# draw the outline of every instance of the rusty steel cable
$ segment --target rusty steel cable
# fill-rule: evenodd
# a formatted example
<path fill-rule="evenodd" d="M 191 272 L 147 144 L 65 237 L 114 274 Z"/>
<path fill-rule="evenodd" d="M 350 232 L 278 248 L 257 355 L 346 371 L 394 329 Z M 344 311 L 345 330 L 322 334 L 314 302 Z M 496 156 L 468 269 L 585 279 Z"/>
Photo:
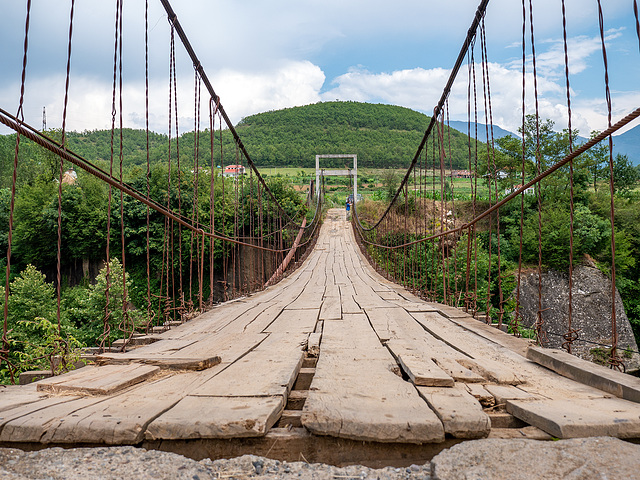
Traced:
<path fill-rule="evenodd" d="M 476 10 L 474 18 L 461 48 L 439 101 L 434 108 L 434 112 L 410 165 L 405 175 L 389 205 L 378 221 L 372 226 L 366 228 L 360 224 L 359 228 L 364 231 L 374 230 L 389 213 L 392 207 L 403 190 L 410 177 L 411 172 L 419 160 L 422 150 L 424 149 L 433 129 L 436 125 L 438 116 L 443 109 L 445 100 L 448 98 L 468 50 L 474 39 L 481 20 L 484 17 L 489 0 L 482 0 Z"/>
<path fill-rule="evenodd" d="M 566 165 L 571 161 L 597 144 L 633 121 L 640 117 L 640 106 L 617 122 L 582 145 L 543 172 L 538 175 L 513 192 L 506 196 L 500 201 L 476 216 L 468 222 L 456 228 L 440 233 L 430 235 L 426 237 L 403 245 L 391 246 L 387 246 L 380 244 L 376 244 L 363 240 L 366 243 L 381 248 L 392 250 L 436 239 L 444 235 L 448 235 L 457 232 L 461 232 L 474 225 L 524 192 L 528 189 Z"/>
<path fill-rule="evenodd" d="M 0 366 L 3 360 L 7 365 L 10 377 L 12 383 L 14 383 L 15 368 L 9 358 L 10 352 L 10 347 L 8 337 L 8 312 L 9 286 L 11 262 L 12 244 L 16 189 L 18 165 L 18 159 L 20 148 L 20 133 L 17 132 L 15 145 L 9 208 L 7 247 L 7 259 L 6 263 L 4 296 L 2 346 L 0 348 Z M 17 122 L 22 123 L 24 122 L 23 106 L 25 93 L 26 72 L 28 53 L 30 20 L 31 8 L 31 0 L 27 0 L 25 22 L 25 30 L 23 46 L 23 55 L 19 102 L 16 117 Z"/>
<path fill-rule="evenodd" d="M 639 50 L 640 48 L 640 22 L 638 10 L 637 0 L 633 0 L 633 7 L 635 20 L 636 32 L 638 38 L 639 44 Z"/>
<path fill-rule="evenodd" d="M 613 147 L 613 140 L 610 134 L 608 138 L 609 146 L 609 176 L 610 198 L 611 257 L 611 353 L 609 361 L 610 367 L 620 369 L 621 361 L 617 353 L 618 341 L 618 337 L 616 313 L 616 270 L 615 247 L 615 225 L 614 219 L 615 215 L 614 196 L 615 191 L 614 182 Z M 604 72 L 605 90 L 605 96 L 607 108 L 607 115 L 608 127 L 611 128 L 612 116 L 612 105 L 609 81 L 608 62 L 605 38 L 604 21 L 602 9 L 601 0 L 597 0 L 599 24 Z"/>
<path fill-rule="evenodd" d="M 574 176 L 573 161 L 569 161 L 570 204 L 570 235 L 569 244 L 570 248 L 569 255 L 569 276 L 568 307 L 567 330 L 563 337 L 564 341 L 562 347 L 566 349 L 568 353 L 571 353 L 573 343 L 578 337 L 578 331 L 573 326 L 573 265 L 574 243 Z M 572 112 L 571 109 L 571 100 L 569 70 L 569 63 L 567 37 L 566 15 L 565 0 L 562 0 L 562 16 L 565 75 L 567 106 L 569 145 L 569 152 L 573 152 Z"/>

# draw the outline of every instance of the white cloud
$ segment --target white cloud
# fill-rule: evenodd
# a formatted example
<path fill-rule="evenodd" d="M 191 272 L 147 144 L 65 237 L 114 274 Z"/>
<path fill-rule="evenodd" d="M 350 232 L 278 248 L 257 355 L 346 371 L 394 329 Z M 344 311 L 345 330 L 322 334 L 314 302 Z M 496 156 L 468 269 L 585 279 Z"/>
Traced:
<path fill-rule="evenodd" d="M 229 70 L 219 72 L 211 80 L 213 85 L 233 123 L 237 123 L 242 117 L 259 112 L 312 103 L 320 100 L 319 91 L 326 78 L 318 66 L 304 62 L 287 62 L 272 70 L 250 74 Z M 68 130 L 83 130 L 111 128 L 112 85 L 92 77 L 71 76 L 67 121 Z M 64 77 L 59 76 L 43 77 L 27 82 L 24 107 L 25 121 L 35 127 L 40 129 L 42 114 L 42 106 L 46 106 L 48 128 L 61 128 L 64 93 Z M 125 83 L 123 87 L 123 122 L 125 127 L 144 128 L 145 96 L 144 81 Z M 152 81 L 149 90 L 150 129 L 154 131 L 167 133 L 168 129 L 169 95 L 166 81 Z M 180 133 L 194 129 L 194 78 L 184 75 L 178 78 L 178 124 Z M 19 86 L 14 84 L 0 89 L 0 104 L 12 113 L 17 111 Z M 201 129 L 208 125 L 208 95 L 203 84 L 201 96 Z M 172 130 L 175 135 L 175 110 L 172 115 Z"/>

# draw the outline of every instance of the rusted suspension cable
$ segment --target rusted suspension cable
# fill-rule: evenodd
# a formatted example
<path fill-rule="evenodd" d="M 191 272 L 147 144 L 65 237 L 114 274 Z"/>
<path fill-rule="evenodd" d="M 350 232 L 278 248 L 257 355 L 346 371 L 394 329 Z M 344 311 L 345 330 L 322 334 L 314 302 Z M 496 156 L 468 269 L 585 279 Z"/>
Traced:
<path fill-rule="evenodd" d="M 145 196 L 125 184 L 120 183 L 110 175 L 90 166 L 83 158 L 69 150 L 65 151 L 58 143 L 47 137 L 33 132 L 33 128 L 22 122 L 17 122 L 15 118 L 0 107 L 0 123 L 19 133 L 23 136 L 61 157 L 111 186 L 141 202 L 162 215 L 178 223 L 199 235 L 203 234 L 208 237 L 261 250 L 279 253 L 287 252 L 288 249 L 279 250 L 247 243 L 226 236 L 204 231 L 200 228 L 197 228 L 174 213 L 167 210 L 153 201 L 147 201 Z"/>
<path fill-rule="evenodd" d="M 198 72 L 211 97 L 217 105 L 219 113 L 222 116 L 238 147 L 255 173 L 259 181 L 268 193 L 277 206 L 281 213 L 290 221 L 294 221 L 282 207 L 262 176 L 250 156 L 246 148 L 241 140 L 230 119 L 220 102 L 220 98 L 215 92 L 202 65 L 199 60 L 170 3 L 168 0 L 160 0 L 168 16 L 168 19 L 174 28 L 184 47 L 192 61 L 194 69 Z M 489 0 L 482 0 L 487 3 Z M 300 227 L 299 223 L 295 224 Z"/>
<path fill-rule="evenodd" d="M 573 313 L 573 265 L 574 243 L 574 178 L 573 161 L 569 161 L 570 204 L 570 212 L 569 271 L 568 313 L 567 326 L 567 332 L 563 335 L 564 341 L 562 347 L 566 349 L 568 353 L 571 353 L 573 342 L 578 339 L 578 330 L 572 327 Z M 573 151 L 573 143 L 572 120 L 568 51 L 566 20 L 566 15 L 565 0 L 562 1 L 563 46 L 564 50 L 565 75 L 567 106 L 569 143 L 569 152 Z"/>
<path fill-rule="evenodd" d="M 615 124 L 608 128 L 579 147 L 542 173 L 508 195 L 499 202 L 490 207 L 467 223 L 453 229 L 448 230 L 442 233 L 434 234 L 421 239 L 404 244 L 395 246 L 387 246 L 370 242 L 363 239 L 365 243 L 378 247 L 392 250 L 406 247 L 463 231 L 478 223 L 481 220 L 506 204 L 524 192 L 529 188 L 564 166 L 572 160 L 633 121 L 640 116 L 640 107 L 639 107 L 624 117 Z"/>
<path fill-rule="evenodd" d="M 7 364 L 12 384 L 15 380 L 14 377 L 15 369 L 9 358 L 10 351 L 8 337 L 8 309 L 9 287 L 12 247 L 12 239 L 14 216 L 16 189 L 18 165 L 18 159 L 20 147 L 20 133 L 17 132 L 15 145 L 9 211 L 9 216 L 7 246 L 7 257 L 5 273 L 5 287 L 4 296 L 3 323 L 2 344 L 0 347 L 0 365 L 3 360 Z M 15 121 L 20 125 L 24 123 L 24 118 L 23 107 L 25 90 L 29 32 L 30 24 L 31 0 L 27 0 L 25 23 L 25 28 L 24 41 L 19 104 Z"/>
<path fill-rule="evenodd" d="M 525 0 L 522 0 L 522 82 L 521 109 L 522 113 L 521 124 L 521 133 L 522 137 L 521 144 L 521 186 L 525 181 L 526 145 L 525 125 L 526 127 L 526 7 Z M 519 242 L 518 265 L 516 292 L 516 302 L 514 315 L 511 324 L 511 330 L 515 336 L 520 336 L 520 321 L 521 317 L 520 308 L 521 284 L 522 270 L 523 235 L 524 219 L 524 192 L 520 196 Z"/>
<path fill-rule="evenodd" d="M 609 175 L 610 197 L 611 257 L 611 339 L 612 346 L 609 362 L 611 368 L 619 369 L 622 362 L 617 354 L 618 340 L 615 298 L 616 300 L 616 282 L 615 231 L 614 218 L 615 214 L 614 197 L 615 190 L 614 185 L 613 139 L 611 135 L 608 136 L 609 148 Z M 598 9 L 599 25 L 604 71 L 605 93 L 607 108 L 607 114 L 608 126 L 611 127 L 612 115 L 612 103 L 609 83 L 608 62 L 605 38 L 604 20 L 602 11 L 601 0 L 597 0 Z"/>
<path fill-rule="evenodd" d="M 468 31 L 446 85 L 438 103 L 435 107 L 428 126 L 409 167 L 405 175 L 389 205 L 380 218 L 373 226 L 366 228 L 360 224 L 359 228 L 363 231 L 370 231 L 375 229 L 387 215 L 405 187 L 410 177 L 411 172 L 417 163 L 436 123 L 438 118 L 451 91 L 454 82 L 463 63 L 469 47 L 473 44 L 480 21 L 484 17 L 489 0 L 482 0 L 476 11 L 473 21 Z"/>

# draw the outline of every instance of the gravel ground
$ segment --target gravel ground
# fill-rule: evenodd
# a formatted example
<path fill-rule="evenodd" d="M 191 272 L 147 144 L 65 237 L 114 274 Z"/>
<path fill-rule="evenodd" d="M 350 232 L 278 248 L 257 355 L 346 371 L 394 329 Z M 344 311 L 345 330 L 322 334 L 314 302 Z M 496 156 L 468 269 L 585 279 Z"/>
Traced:
<path fill-rule="evenodd" d="M 263 479 L 289 479 L 348 480 L 367 479 L 394 480 L 398 479 L 429 480 L 430 465 L 395 468 L 389 467 L 376 470 L 361 466 L 336 467 L 322 464 L 310 464 L 303 462 L 284 462 L 248 455 L 232 459 L 212 461 L 208 459 L 195 461 L 176 454 L 130 447 L 106 447 L 69 449 L 53 448 L 30 453 L 15 449 L 0 449 L 0 478 L 10 480 L 147 480 L 168 479 L 185 480 L 234 479 L 241 480 L 254 478 Z"/>
<path fill-rule="evenodd" d="M 310 464 L 303 462 L 283 462 L 250 455 L 226 460 L 209 460 L 195 461 L 176 454 L 130 447 L 113 447 L 68 449 L 52 448 L 30 453 L 15 449 L 0 449 L 0 480 L 160 480 L 259 479 L 285 479 L 352 480 L 367 479 L 390 480 L 410 479 L 415 480 L 604 480 L 640 478 L 640 446 L 610 437 L 588 438 L 551 441 L 487 439 L 463 442 L 443 451 L 427 464 L 398 468 L 371 469 L 363 466 L 336 467 L 324 464 Z"/>

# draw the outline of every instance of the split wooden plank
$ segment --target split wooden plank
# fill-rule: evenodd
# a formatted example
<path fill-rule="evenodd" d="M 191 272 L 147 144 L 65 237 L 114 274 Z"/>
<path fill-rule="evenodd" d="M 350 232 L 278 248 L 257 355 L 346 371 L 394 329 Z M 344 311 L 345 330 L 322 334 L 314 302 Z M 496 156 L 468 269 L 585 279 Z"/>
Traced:
<path fill-rule="evenodd" d="M 257 333 L 262 332 L 271 325 L 274 321 L 282 312 L 284 308 L 281 304 L 271 304 L 251 321 L 244 325 L 241 331 L 243 333 Z M 240 333 L 239 328 L 238 331 Z"/>
<path fill-rule="evenodd" d="M 359 314 L 363 313 L 362 307 L 356 303 L 354 299 L 355 291 L 352 285 L 351 284 L 347 285 L 340 285 L 340 295 L 342 307 L 342 314 Z"/>
<path fill-rule="evenodd" d="M 528 401 L 542 398 L 531 394 L 515 386 L 486 384 L 485 388 L 495 399 L 496 404 L 506 404 L 510 400 L 517 400 Z"/>
<path fill-rule="evenodd" d="M 325 296 L 320 311 L 319 320 L 334 320 L 342 318 L 342 307 L 339 295 L 337 296 Z"/>
<path fill-rule="evenodd" d="M 530 401 L 514 400 L 508 400 L 506 406 L 507 412 L 557 438 L 572 438 L 598 436 L 611 436 L 619 438 L 640 438 L 640 404 L 616 398 L 573 399 L 561 399 L 551 400 L 547 399 Z"/>
<path fill-rule="evenodd" d="M 251 351 L 266 335 L 245 334 L 236 337 L 225 349 L 223 356 L 227 361 L 206 371 L 182 373 L 160 379 L 156 381 L 135 386 L 127 391 L 111 397 L 103 397 L 104 401 L 83 407 L 61 421 L 54 410 L 50 415 L 50 420 L 41 433 L 43 441 L 59 443 L 136 444 L 143 440 L 146 427 L 156 418 L 174 406 L 191 392 L 227 368 L 231 364 Z M 193 412 L 183 412 L 188 416 L 193 417 Z"/>
<path fill-rule="evenodd" d="M 46 412 L 49 416 L 46 423 L 35 417 L 24 423 L 33 429 L 34 433 L 38 433 L 37 424 L 40 420 L 41 443 L 53 443 L 76 444 L 80 443 L 116 445 L 121 444 L 137 444 L 143 440 L 146 428 L 153 420 L 177 404 L 191 390 L 216 373 L 211 370 L 203 372 L 191 372 L 184 374 L 178 374 L 141 385 L 119 395 L 106 398 L 102 402 L 90 404 L 77 409 L 72 414 L 63 418 L 55 416 L 56 411 Z M 219 364 L 214 370 L 220 371 L 225 367 Z"/>
<path fill-rule="evenodd" d="M 440 387 L 453 387 L 455 382 L 452 377 L 446 373 L 431 359 L 424 355 L 424 352 L 418 350 L 413 346 L 405 341 L 391 340 L 386 344 L 402 369 L 407 375 L 414 385 Z"/>
<path fill-rule="evenodd" d="M 417 387 L 420 394 L 427 402 L 442 422 L 446 433 L 456 438 L 482 438 L 487 437 L 491 429 L 491 421 L 489 417 L 483 410 L 481 405 L 474 397 L 470 395 L 462 385 L 457 385 L 453 388 Z"/>
<path fill-rule="evenodd" d="M 366 312 L 381 341 L 385 341 L 391 337 L 404 343 L 413 345 L 414 350 L 421 353 L 425 362 L 433 361 L 439 368 L 456 381 L 467 382 L 484 382 L 485 378 L 460 365 L 456 360 L 468 358 L 461 353 L 436 339 L 430 334 L 404 309 L 399 307 L 392 309 L 371 309 Z"/>
<path fill-rule="evenodd" d="M 0 442 L 41 442 L 43 435 L 50 426 L 63 422 L 81 408 L 95 404 L 103 401 L 105 397 L 54 397 L 66 401 L 51 402 L 47 405 L 42 404 L 42 408 L 36 409 L 26 407 L 21 413 L 19 409 L 7 412 L 3 412 L 4 417 L 2 430 L 0 433 Z M 29 406 L 35 406 L 35 403 Z"/>
<path fill-rule="evenodd" d="M 99 395 L 109 395 L 130 386 L 144 381 L 159 371 L 159 367 L 144 365 L 125 365 L 121 366 L 110 365 L 102 367 L 94 366 L 88 366 L 75 372 L 49 378 L 38 382 L 37 390 L 52 393 L 75 393 Z"/>
<path fill-rule="evenodd" d="M 498 346 L 471 332 L 467 331 L 436 313 L 419 312 L 411 314 L 426 330 L 437 338 L 461 352 L 465 352 L 468 356 L 456 359 L 462 366 L 496 383 L 516 385 L 525 382 L 513 369 L 501 362 L 503 352 L 499 351 Z"/>
<path fill-rule="evenodd" d="M 324 286 L 312 286 L 308 285 L 299 296 L 285 307 L 288 310 L 297 310 L 306 309 L 319 310 L 322 304 L 324 293 Z"/>
<path fill-rule="evenodd" d="M 264 332 L 271 333 L 276 333 L 280 334 L 289 332 L 294 333 L 312 333 L 318 320 L 320 309 L 318 308 L 311 310 L 306 309 L 302 310 L 294 310 L 284 309 L 280 315 L 267 327 L 264 330 Z"/>
<path fill-rule="evenodd" d="M 322 333 L 318 332 L 319 333 L 311 333 L 308 338 L 307 347 L 307 354 L 312 357 L 317 357 L 320 352 L 320 345 Z"/>
<path fill-rule="evenodd" d="M 264 436 L 277 421 L 284 410 L 285 402 L 283 396 L 252 397 L 223 397 L 201 396 L 187 396 L 173 408 L 156 419 L 148 427 L 145 435 L 147 440 L 159 440 L 213 438 L 259 437 Z M 192 414 L 197 411 L 197 415 Z"/>
<path fill-rule="evenodd" d="M 306 339 L 306 334 L 302 333 L 295 334 L 290 332 L 284 333 L 272 334 L 256 348 L 195 390 L 190 394 L 196 396 L 219 397 L 227 396 L 231 397 L 272 396 L 281 396 L 286 400 L 286 396 L 292 387 L 303 360 L 303 345 Z"/>
<path fill-rule="evenodd" d="M 325 322 L 323 334 L 323 350 L 316 366 L 316 371 L 308 397 L 303 408 L 302 424 L 314 434 L 327 435 L 366 441 L 419 443 L 444 441 L 444 430 L 442 424 L 425 402 L 420 398 L 414 386 L 404 381 L 389 370 L 393 360 L 389 353 L 381 344 L 371 328 L 365 315 L 345 315 L 345 320 Z"/>

